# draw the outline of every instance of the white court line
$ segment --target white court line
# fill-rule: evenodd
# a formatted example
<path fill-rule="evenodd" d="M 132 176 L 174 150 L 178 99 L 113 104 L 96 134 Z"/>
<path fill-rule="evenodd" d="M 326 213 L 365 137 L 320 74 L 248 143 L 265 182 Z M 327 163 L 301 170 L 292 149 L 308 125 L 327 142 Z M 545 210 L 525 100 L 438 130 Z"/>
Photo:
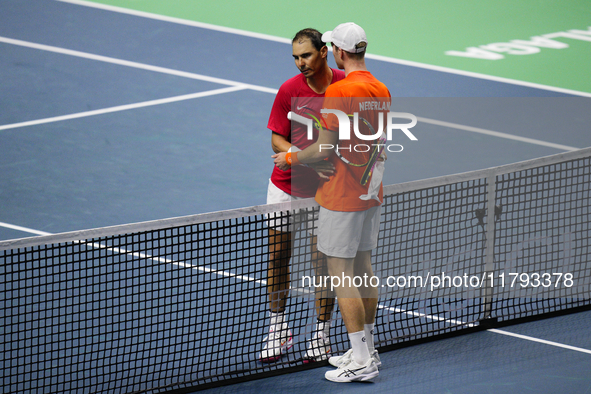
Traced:
<path fill-rule="evenodd" d="M 81 0 L 55 0 L 62 2 L 120 13 L 173 23 L 201 28 L 271 41 L 291 44 L 291 39 L 220 26 L 167 16 L 120 7 L 107 5 Z M 375 60 L 414 67 L 435 71 L 481 79 L 544 90 L 586 97 L 591 97 L 591 93 L 524 81 L 478 73 L 406 60 L 379 55 L 373 55 L 368 53 L 366 57 Z"/>
<path fill-rule="evenodd" d="M 174 265 L 185 268 L 192 268 L 204 272 L 237 279 L 258 283 L 262 285 L 267 285 L 266 280 L 258 279 L 243 275 L 234 274 L 226 271 L 218 270 L 214 270 L 204 267 L 176 261 L 164 258 L 151 256 L 143 253 L 129 252 L 124 249 L 111 247 L 101 244 L 76 241 L 79 243 L 84 243 L 91 247 L 99 249 L 104 249 L 116 253 L 128 254 L 134 257 L 143 258 L 160 262 Z M 529 336 L 518 334 L 496 329 L 489 329 L 485 331 L 513 337 L 520 339 L 544 344 L 584 353 L 591 354 L 591 350 L 586 349 L 563 344 L 557 342 L 549 341 Z M 474 327 L 473 323 L 466 323 L 456 320 L 447 320 L 441 317 L 412 311 L 408 311 L 398 308 L 387 307 L 378 304 L 378 308 L 398 313 L 406 314 L 415 317 L 421 317 L 437 321 L 443 321 L 457 325 L 465 325 L 468 327 Z M 50 233 L 45 232 L 11 224 L 0 222 L 0 226 L 25 232 L 41 235 L 52 235 Z"/>
<path fill-rule="evenodd" d="M 506 139 L 514 140 L 531 144 L 539 145 L 567 151 L 571 151 L 578 150 L 579 148 L 558 144 L 530 138 L 518 136 L 510 134 L 469 126 L 462 125 L 454 123 L 442 121 L 421 117 L 417 117 L 417 121 L 439 126 L 457 129 L 465 131 L 473 132 Z"/>
<path fill-rule="evenodd" d="M 15 230 L 43 236 L 48 235 L 52 235 L 52 233 L 45 232 L 20 226 L 2 222 L 0 222 L 0 227 L 3 227 Z"/>
<path fill-rule="evenodd" d="M 183 25 L 217 31 L 260 39 L 288 44 L 292 43 L 291 39 L 237 29 L 200 22 L 184 19 L 135 10 L 109 5 L 86 1 L 74 0 L 55 0 L 62 2 L 67 3 L 120 13 L 173 23 Z"/>
<path fill-rule="evenodd" d="M 585 97 L 591 97 L 591 93 L 589 92 L 575 90 L 546 85 L 524 81 L 490 75 L 439 66 L 432 65 L 411 61 L 376 55 L 367 54 L 366 57 L 377 60 L 414 67 L 426 69 L 450 74 L 454 74 L 469 77 L 520 86 L 566 94 Z"/>
<path fill-rule="evenodd" d="M 124 105 L 77 113 L 23 122 L 5 125 L 0 125 L 0 131 L 4 130 L 30 126 L 86 117 L 140 108 L 170 103 L 199 98 L 232 92 L 247 89 L 247 86 L 233 86 L 235 87 L 230 87 L 184 95 L 176 96 L 168 98 L 153 100 L 137 103 Z"/>
<path fill-rule="evenodd" d="M 104 56 L 47 45 L 34 43 L 0 36 L 0 42 L 35 49 L 72 56 L 98 61 L 124 66 L 177 76 L 187 78 L 205 81 L 224 85 L 235 86 L 239 86 L 262 92 L 276 94 L 277 90 L 255 85 L 247 84 L 225 79 L 217 78 L 194 73 L 181 71 L 173 69 L 156 66 Z"/>
<path fill-rule="evenodd" d="M 584 353 L 591 354 L 591 350 L 583 348 L 568 345 L 552 341 L 545 340 L 538 338 L 497 329 L 486 329 L 487 332 L 508 336 L 520 339 L 557 347 Z M 399 308 L 387 307 L 378 304 L 378 309 L 385 309 L 392 312 L 402 313 L 416 317 L 420 317 L 438 321 L 443 321 L 451 324 L 469 327 L 475 327 L 476 325 L 472 323 L 467 323 L 456 320 L 447 320 L 444 318 L 432 315 L 428 315 L 424 313 L 408 311 Z"/>
<path fill-rule="evenodd" d="M 185 268 L 192 268 L 207 273 L 217 274 L 221 276 L 230 277 L 247 281 L 255 282 L 266 286 L 266 281 L 242 275 L 234 274 L 229 272 L 214 270 L 209 268 L 203 267 L 159 257 L 155 257 L 144 253 L 132 252 L 126 250 L 122 248 L 111 247 L 97 243 L 90 243 L 82 241 L 72 241 L 76 243 L 85 244 L 93 248 L 106 250 L 115 253 L 125 254 L 136 257 L 174 265 Z M 0 227 L 3 227 L 19 231 L 26 232 L 38 235 L 53 235 L 50 233 L 21 226 L 0 222 Z"/>
<path fill-rule="evenodd" d="M 562 348 L 575 351 L 584 353 L 591 354 L 591 350 L 586 349 L 563 344 L 557 342 L 549 341 L 529 336 L 518 334 L 496 329 L 488 329 L 487 331 L 503 335 L 514 337 L 520 339 L 531 341 L 548 345 Z"/>
<path fill-rule="evenodd" d="M 430 319 L 428 320 L 443 321 L 454 325 L 458 325 L 470 327 L 474 327 L 476 325 L 472 323 L 467 323 L 457 320 L 448 320 L 445 318 L 437 316 L 425 314 L 425 313 L 410 311 L 398 308 L 388 307 L 378 304 L 378 309 L 384 309 L 393 312 L 406 314 L 415 317 L 420 317 Z"/>
<path fill-rule="evenodd" d="M 237 88 L 254 90 L 272 94 L 276 94 L 278 90 L 270 88 L 211 77 L 193 73 L 176 70 L 119 59 L 56 47 L 3 37 L 0 36 L 0 42 L 20 46 L 78 57 L 146 70 L 177 76 L 206 81 L 220 84 L 233 86 Z M 461 125 L 453 123 L 417 117 L 417 119 L 423 122 L 456 129 L 490 135 L 495 137 L 509 139 L 564 150 L 576 150 L 577 148 L 519 136 L 468 126 Z M 90 111 L 79 114 L 66 115 L 66 118 L 56 117 L 0 126 L 0 130 L 46 123 L 92 115 L 94 111 Z"/>

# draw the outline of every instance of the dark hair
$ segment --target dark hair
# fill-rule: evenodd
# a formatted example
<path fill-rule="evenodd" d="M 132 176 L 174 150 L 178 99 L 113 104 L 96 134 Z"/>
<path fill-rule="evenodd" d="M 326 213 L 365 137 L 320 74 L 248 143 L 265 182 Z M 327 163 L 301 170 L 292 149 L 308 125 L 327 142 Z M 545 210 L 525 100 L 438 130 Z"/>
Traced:
<path fill-rule="evenodd" d="M 301 39 L 305 38 L 310 39 L 311 42 L 316 49 L 316 50 L 320 51 L 321 48 L 326 45 L 321 39 L 322 35 L 318 30 L 311 28 L 305 28 L 307 29 L 300 30 L 295 36 L 292 41 L 292 44 Z"/>

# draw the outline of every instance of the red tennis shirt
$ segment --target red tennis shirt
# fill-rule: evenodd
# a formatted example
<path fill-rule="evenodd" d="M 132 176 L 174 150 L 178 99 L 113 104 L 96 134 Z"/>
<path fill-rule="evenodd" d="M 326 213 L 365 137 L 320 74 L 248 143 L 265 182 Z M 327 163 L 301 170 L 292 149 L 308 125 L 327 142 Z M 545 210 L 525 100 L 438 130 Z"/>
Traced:
<path fill-rule="evenodd" d="M 322 101 L 317 98 L 323 98 L 325 94 L 318 94 L 309 87 L 303 74 L 299 74 L 282 84 L 276 96 L 271 112 L 267 127 L 272 131 L 285 137 L 291 144 L 303 149 L 315 142 L 318 136 L 318 131 L 314 128 L 314 139 L 309 141 L 306 137 L 306 126 L 290 121 L 286 116 L 294 107 L 294 112 L 308 118 L 308 113 L 320 113 Z M 286 193 L 298 197 L 314 197 L 318 187 L 319 178 L 315 171 L 301 165 L 295 170 L 283 171 L 274 166 L 271 178 L 272 183 Z M 332 84 L 345 78 L 345 72 L 331 68 L 333 75 Z"/>

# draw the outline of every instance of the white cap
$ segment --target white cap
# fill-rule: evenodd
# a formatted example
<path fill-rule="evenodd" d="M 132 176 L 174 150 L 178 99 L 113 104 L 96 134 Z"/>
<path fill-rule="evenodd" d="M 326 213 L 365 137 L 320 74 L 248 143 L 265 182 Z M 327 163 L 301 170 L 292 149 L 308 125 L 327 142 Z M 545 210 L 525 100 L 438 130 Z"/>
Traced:
<path fill-rule="evenodd" d="M 351 53 L 358 53 L 366 51 L 367 41 L 365 31 L 359 26 L 354 23 L 350 22 L 341 24 L 331 31 L 326 32 L 322 36 L 322 41 L 326 43 L 331 43 L 344 50 Z"/>

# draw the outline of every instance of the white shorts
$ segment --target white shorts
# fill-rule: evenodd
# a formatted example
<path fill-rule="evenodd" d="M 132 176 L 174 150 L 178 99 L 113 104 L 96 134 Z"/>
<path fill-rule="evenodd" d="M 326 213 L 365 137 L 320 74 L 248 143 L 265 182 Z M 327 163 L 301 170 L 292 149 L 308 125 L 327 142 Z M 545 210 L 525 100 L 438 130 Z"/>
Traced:
<path fill-rule="evenodd" d="M 381 206 L 377 206 L 365 211 L 349 212 L 343 212 L 331 211 L 321 207 L 319 212 L 318 227 L 318 250 L 328 256 L 342 258 L 354 258 L 358 251 L 368 251 L 377 248 L 381 211 Z"/>
<path fill-rule="evenodd" d="M 316 234 L 315 220 L 318 219 L 318 209 L 310 209 L 310 211 L 303 210 L 299 213 L 290 215 L 289 219 L 285 212 L 272 213 L 265 215 L 269 227 L 277 231 L 286 232 L 290 232 L 297 231 L 300 227 L 307 228 L 309 233 L 312 235 Z M 304 198 L 293 196 L 280 189 L 269 180 L 267 195 L 267 204 L 273 204 L 294 201 L 304 199 Z"/>

